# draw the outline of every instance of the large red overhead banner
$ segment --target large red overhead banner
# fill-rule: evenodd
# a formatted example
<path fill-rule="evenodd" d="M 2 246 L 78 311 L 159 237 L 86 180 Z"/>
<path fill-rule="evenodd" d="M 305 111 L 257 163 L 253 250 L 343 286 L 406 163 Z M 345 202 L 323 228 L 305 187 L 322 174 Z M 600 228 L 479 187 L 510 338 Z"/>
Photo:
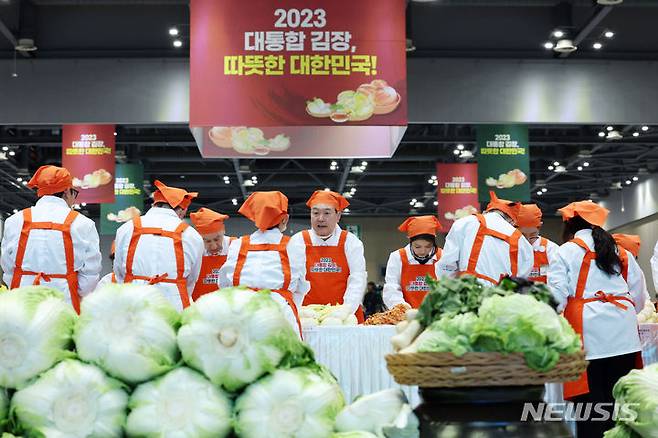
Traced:
<path fill-rule="evenodd" d="M 437 163 L 437 175 L 438 183 L 437 187 L 438 207 L 438 216 L 443 228 L 447 231 L 454 221 L 472 214 L 479 212 L 478 189 L 478 165 L 475 163 L 455 163 L 449 164 Z"/>
<path fill-rule="evenodd" d="M 204 156 L 335 157 L 387 157 L 394 152 L 407 124 L 407 105 L 404 0 L 319 0 L 311 3 L 301 0 L 251 0 L 247 2 L 206 0 L 191 0 L 191 36 L 190 125 Z"/>
<path fill-rule="evenodd" d="M 73 177 L 73 185 L 79 192 L 77 203 L 113 203 L 115 199 L 114 191 L 115 169 L 115 125 L 64 125 L 62 131 L 62 165 L 70 171 Z"/>

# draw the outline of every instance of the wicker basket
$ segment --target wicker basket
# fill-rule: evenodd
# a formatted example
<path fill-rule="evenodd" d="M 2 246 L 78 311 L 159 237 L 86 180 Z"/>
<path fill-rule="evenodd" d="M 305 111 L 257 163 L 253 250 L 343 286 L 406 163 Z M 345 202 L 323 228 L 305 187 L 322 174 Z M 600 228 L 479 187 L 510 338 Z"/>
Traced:
<path fill-rule="evenodd" d="M 430 388 L 449 387 L 498 386 L 513 386 L 540 385 L 547 382 L 562 382 L 576 380 L 586 369 L 588 363 L 585 359 L 583 351 L 570 355 L 563 355 L 555 367 L 548 372 L 538 372 L 528 367 L 522 354 L 480 353 L 467 353 L 458 358 L 451 353 L 434 353 L 392 354 L 386 356 L 388 370 L 398 384 L 407 385 L 413 385 Z"/>

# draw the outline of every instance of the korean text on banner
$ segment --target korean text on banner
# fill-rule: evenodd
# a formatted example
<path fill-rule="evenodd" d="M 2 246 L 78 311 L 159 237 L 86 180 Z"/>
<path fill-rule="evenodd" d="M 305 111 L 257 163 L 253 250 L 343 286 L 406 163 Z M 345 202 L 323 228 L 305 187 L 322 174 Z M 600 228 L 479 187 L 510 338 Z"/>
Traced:
<path fill-rule="evenodd" d="M 115 234 L 117 229 L 124 223 L 143 213 L 144 209 L 143 168 L 142 164 L 118 164 L 116 167 L 116 181 L 114 187 L 114 192 L 116 200 L 113 204 L 101 204 L 101 234 L 106 235 L 111 235 Z"/>
<path fill-rule="evenodd" d="M 479 125 L 477 129 L 476 136 L 478 147 L 478 172 L 479 198 L 481 202 L 489 202 L 489 190 L 494 190 L 499 197 L 505 199 L 524 202 L 530 200 L 530 186 L 529 143 L 527 126 L 521 125 Z"/>
<path fill-rule="evenodd" d="M 115 125 L 64 125 L 62 131 L 62 166 L 69 170 L 73 177 L 73 185 L 79 192 L 77 203 L 114 203 L 115 145 Z"/>
<path fill-rule="evenodd" d="M 478 189 L 478 175 L 477 164 L 473 163 L 455 163 L 451 164 L 437 163 L 437 177 L 438 183 L 437 188 L 438 216 L 444 231 L 447 231 L 454 221 L 475 213 L 479 212 Z"/>

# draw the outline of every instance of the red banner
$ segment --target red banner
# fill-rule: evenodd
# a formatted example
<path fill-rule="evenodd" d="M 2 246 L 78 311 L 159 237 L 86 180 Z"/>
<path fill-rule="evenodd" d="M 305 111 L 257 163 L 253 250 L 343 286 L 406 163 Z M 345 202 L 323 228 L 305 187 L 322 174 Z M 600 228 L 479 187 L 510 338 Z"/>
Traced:
<path fill-rule="evenodd" d="M 404 0 L 318 0 L 310 4 L 303 0 L 251 0 L 247 2 L 206 0 L 191 0 L 190 98 L 190 123 L 203 156 L 237 156 L 306 157 L 327 156 L 332 157 L 391 156 L 399 141 L 399 127 L 407 125 L 407 104 Z M 374 126 L 384 128 L 366 144 L 361 139 L 372 135 Z M 346 151 L 337 153 L 332 148 L 339 142 Z M 327 145 L 317 145 L 316 138 L 325 138 Z"/>
<path fill-rule="evenodd" d="M 72 175 L 74 188 L 79 189 L 78 203 L 111 203 L 115 202 L 114 191 L 115 167 L 115 125 L 64 125 L 62 132 L 62 166 L 68 169 Z"/>
<path fill-rule="evenodd" d="M 438 184 L 437 188 L 438 200 L 438 216 L 443 228 L 447 231 L 454 221 L 463 217 L 479 212 L 478 189 L 478 175 L 476 163 L 465 163 L 447 164 L 437 163 L 437 176 Z"/>

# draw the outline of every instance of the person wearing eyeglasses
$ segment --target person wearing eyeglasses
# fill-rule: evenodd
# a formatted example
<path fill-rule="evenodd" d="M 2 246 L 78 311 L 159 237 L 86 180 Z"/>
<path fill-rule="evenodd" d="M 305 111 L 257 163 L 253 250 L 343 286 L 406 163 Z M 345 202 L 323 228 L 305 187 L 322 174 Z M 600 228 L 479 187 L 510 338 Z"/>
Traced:
<path fill-rule="evenodd" d="M 2 241 L 0 263 L 3 270 L 3 280 L 11 289 L 28 285 L 44 285 L 61 291 L 79 314 L 81 298 L 93 291 L 98 281 L 101 268 L 101 256 L 98 233 L 93 221 L 72 209 L 79 192 L 72 187 L 72 176 L 67 169 L 49 165 L 40 167 L 28 183 L 28 187 L 37 189 L 38 200 L 35 205 L 14 214 L 6 220 Z"/>

